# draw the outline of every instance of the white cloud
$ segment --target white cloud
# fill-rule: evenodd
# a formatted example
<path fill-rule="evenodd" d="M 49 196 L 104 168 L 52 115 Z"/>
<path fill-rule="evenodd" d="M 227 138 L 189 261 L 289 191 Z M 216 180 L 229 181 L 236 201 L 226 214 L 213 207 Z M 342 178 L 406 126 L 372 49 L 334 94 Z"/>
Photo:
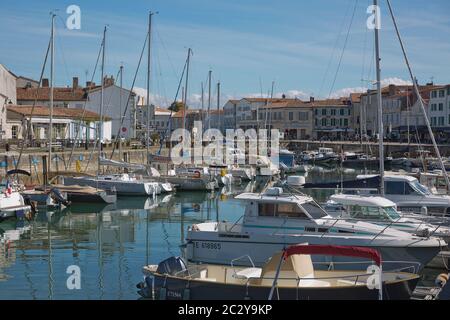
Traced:
<path fill-rule="evenodd" d="M 330 95 L 330 98 L 334 98 L 347 97 L 351 94 L 354 93 L 362 93 L 367 91 L 369 89 L 366 87 L 350 87 L 346 88 L 343 88 L 338 90 L 334 92 Z M 381 86 L 384 87 L 388 86 L 392 84 L 400 86 L 403 85 L 412 85 L 412 82 L 410 81 L 395 77 L 391 78 L 382 79 L 381 82 Z"/>

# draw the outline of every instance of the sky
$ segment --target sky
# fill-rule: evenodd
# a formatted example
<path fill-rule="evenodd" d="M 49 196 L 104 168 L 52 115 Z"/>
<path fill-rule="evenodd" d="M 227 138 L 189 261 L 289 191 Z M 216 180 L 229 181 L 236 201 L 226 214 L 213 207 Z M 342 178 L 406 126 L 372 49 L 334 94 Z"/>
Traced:
<path fill-rule="evenodd" d="M 108 26 L 106 45 L 105 73 L 116 77 L 121 63 L 124 67 L 123 82 L 130 89 L 137 71 L 135 87 L 138 93 L 145 95 L 147 58 L 143 58 L 141 66 L 137 69 L 139 58 L 147 32 L 149 11 L 157 11 L 158 15 L 153 16 L 151 74 L 151 101 L 163 106 L 173 102 L 188 49 L 192 48 L 188 90 L 189 102 L 194 107 L 200 107 L 201 83 L 206 87 L 208 71 L 212 69 L 213 105 L 217 92 L 216 82 L 221 82 L 221 105 L 228 99 L 249 96 L 267 96 L 274 81 L 274 95 L 306 99 L 312 96 L 323 98 L 340 96 L 372 86 L 374 79 L 374 32 L 367 29 L 368 7 L 373 0 L 257 0 L 201 0 L 107 1 L 23 0 L 1 2 L 0 37 L 0 62 L 17 75 L 39 79 L 50 34 L 50 11 L 56 10 L 55 84 L 59 86 L 71 85 L 73 76 L 79 77 L 81 84 L 92 77 L 104 26 Z M 442 84 L 450 83 L 450 2 L 446 0 L 391 0 L 414 73 L 421 83 L 432 81 Z M 383 84 L 394 83 L 406 83 L 410 80 L 385 2 L 381 0 L 381 63 Z M 66 29 L 67 9 L 71 5 L 78 5 L 81 11 L 81 30 Z M 100 83 L 100 74 L 97 68 L 94 81 Z M 44 75 L 49 76 L 48 66 Z"/>

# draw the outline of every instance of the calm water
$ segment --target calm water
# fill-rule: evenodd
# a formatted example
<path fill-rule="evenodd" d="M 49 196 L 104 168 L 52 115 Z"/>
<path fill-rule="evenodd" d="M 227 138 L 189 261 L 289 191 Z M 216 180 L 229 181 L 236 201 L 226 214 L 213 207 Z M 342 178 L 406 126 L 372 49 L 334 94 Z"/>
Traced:
<path fill-rule="evenodd" d="M 223 194 L 197 193 L 178 193 L 166 196 L 161 196 L 154 200 L 149 198 L 120 198 L 117 204 L 105 207 L 85 206 L 74 206 L 62 212 L 40 212 L 31 224 L 19 225 L 14 221 L 0 223 L 0 235 L 5 233 L 19 238 L 8 243 L 0 243 L 0 299 L 139 299 L 135 286 L 141 279 L 141 267 L 147 263 L 155 264 L 168 257 L 179 254 L 186 230 L 189 225 L 207 220 L 237 220 L 244 212 L 243 206 L 233 198 L 233 194 L 243 191 L 243 187 L 236 187 Z M 69 290 L 66 285 L 67 277 L 66 268 L 72 265 L 80 266 L 81 273 L 81 290 Z M 353 177 L 354 173 L 342 173 L 322 171 L 314 171 L 308 175 L 307 181 L 322 181 Z M 325 201 L 327 194 L 322 192 L 312 194 L 320 201 Z M 427 272 L 428 279 L 434 280 L 439 271 Z M 252 186 L 246 186 L 250 191 Z"/>

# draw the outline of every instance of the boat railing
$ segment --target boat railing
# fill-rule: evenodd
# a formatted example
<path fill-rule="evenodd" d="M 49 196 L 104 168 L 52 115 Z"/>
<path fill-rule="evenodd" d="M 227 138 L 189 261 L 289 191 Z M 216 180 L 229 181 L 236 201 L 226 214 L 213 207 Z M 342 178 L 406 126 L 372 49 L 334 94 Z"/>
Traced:
<path fill-rule="evenodd" d="M 231 267 L 235 269 L 236 268 L 234 264 L 236 262 L 244 259 L 248 259 L 254 269 L 255 265 L 252 259 L 249 255 L 243 255 L 243 256 L 236 258 L 232 260 L 231 261 Z"/>

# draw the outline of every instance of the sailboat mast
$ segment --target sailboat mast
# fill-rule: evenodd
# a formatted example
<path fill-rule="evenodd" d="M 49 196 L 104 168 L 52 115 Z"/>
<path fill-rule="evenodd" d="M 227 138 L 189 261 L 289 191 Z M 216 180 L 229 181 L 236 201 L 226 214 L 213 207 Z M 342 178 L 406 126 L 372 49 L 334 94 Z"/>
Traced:
<path fill-rule="evenodd" d="M 201 111 L 202 109 L 201 114 L 201 118 L 203 124 L 204 118 L 204 84 L 205 83 L 201 82 Z"/>
<path fill-rule="evenodd" d="M 208 109 L 207 113 L 208 123 L 208 129 L 210 129 L 210 118 L 211 100 L 211 78 L 212 72 L 213 71 L 209 70 L 208 77 L 208 87 L 209 85 L 208 92 Z"/>
<path fill-rule="evenodd" d="M 50 108 L 49 106 L 50 115 L 48 133 L 48 144 L 49 142 L 48 151 L 48 168 L 47 170 L 49 174 L 51 171 L 52 154 L 53 128 L 53 117 L 54 95 L 54 52 L 54 28 L 55 30 L 54 22 L 56 15 L 52 13 L 51 32 L 51 55 L 50 78 Z"/>
<path fill-rule="evenodd" d="M 379 139 L 379 158 L 380 180 L 380 193 L 383 197 L 385 195 L 384 176 L 384 148 L 383 141 L 384 137 L 383 118 L 382 102 L 381 83 L 380 50 L 379 32 L 378 17 L 379 11 L 376 14 L 375 29 L 374 27 L 375 35 L 376 64 L 376 73 L 377 95 L 378 117 Z M 374 0 L 375 10 L 378 10 L 378 0 Z"/>
<path fill-rule="evenodd" d="M 146 144 L 147 160 L 147 164 L 149 164 L 150 160 L 149 154 L 150 150 L 149 151 L 150 143 L 150 88 L 151 66 L 151 37 L 152 21 L 152 17 L 154 13 L 150 11 L 149 15 L 148 28 L 148 46 L 147 69 L 147 93 L 146 97 L 147 111 L 147 127 Z"/>
<path fill-rule="evenodd" d="M 102 60 L 101 65 L 101 85 L 100 106 L 100 120 L 98 133 L 99 141 L 98 167 L 97 174 L 100 172 L 101 164 L 100 158 L 101 158 L 103 151 L 103 119 L 104 97 L 104 72 L 105 58 L 106 36 L 107 27 L 105 25 L 103 35 L 103 37 Z"/>
<path fill-rule="evenodd" d="M 187 104 L 188 88 L 189 74 L 190 60 L 191 52 L 191 48 L 189 48 L 188 51 L 187 61 L 186 76 L 185 82 L 184 97 L 184 102 L 183 121 L 183 129 L 187 128 L 186 127 L 186 122 Z"/>
<path fill-rule="evenodd" d="M 122 101 L 123 83 L 123 64 L 121 64 L 120 69 L 120 90 L 119 101 L 120 117 L 120 121 L 121 125 L 123 123 L 122 106 Z M 119 160 L 122 161 L 123 161 L 122 150 L 122 139 L 123 138 L 119 137 Z"/>
<path fill-rule="evenodd" d="M 221 86 L 220 81 L 217 84 L 217 122 L 218 128 L 215 129 L 219 129 L 221 132 L 222 130 L 220 128 L 221 126 L 220 118 L 221 120 L 220 113 L 220 84 Z"/>

